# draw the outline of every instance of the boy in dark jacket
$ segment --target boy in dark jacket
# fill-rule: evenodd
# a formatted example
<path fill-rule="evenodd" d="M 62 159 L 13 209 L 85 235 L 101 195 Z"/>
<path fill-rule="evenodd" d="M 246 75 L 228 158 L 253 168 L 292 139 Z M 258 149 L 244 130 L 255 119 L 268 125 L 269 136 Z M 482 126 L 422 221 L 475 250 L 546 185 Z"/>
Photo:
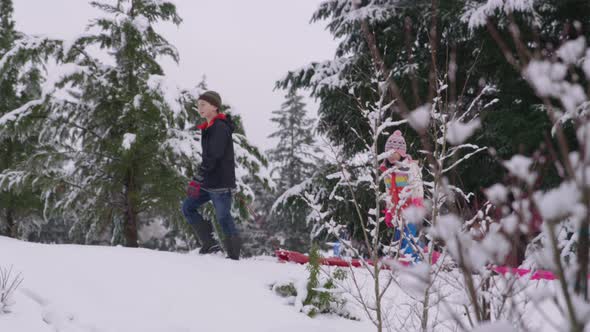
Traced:
<path fill-rule="evenodd" d="M 232 198 L 232 189 L 236 188 L 235 177 L 235 164 L 232 134 L 235 127 L 230 117 L 220 112 L 221 98 L 219 94 L 213 91 L 207 91 L 200 96 L 197 102 L 198 112 L 207 121 L 197 127 L 203 132 L 201 137 L 202 153 L 202 163 L 197 174 L 189 184 L 187 192 L 189 197 L 183 203 L 183 213 L 196 235 L 200 240 L 203 246 L 198 253 L 205 254 L 221 251 L 219 244 L 213 237 L 213 229 L 211 221 L 204 219 L 197 209 L 209 201 L 213 203 L 216 215 L 224 233 L 224 242 L 228 258 L 238 260 L 240 255 L 241 243 L 231 212 Z"/>

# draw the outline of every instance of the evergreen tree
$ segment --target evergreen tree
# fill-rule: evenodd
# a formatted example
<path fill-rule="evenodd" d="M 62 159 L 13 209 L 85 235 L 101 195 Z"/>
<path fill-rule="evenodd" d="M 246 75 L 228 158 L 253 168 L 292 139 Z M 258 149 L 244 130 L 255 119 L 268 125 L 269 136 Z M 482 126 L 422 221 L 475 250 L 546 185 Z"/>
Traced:
<path fill-rule="evenodd" d="M 303 97 L 297 94 L 296 90 L 291 90 L 286 96 L 286 100 L 282 105 L 281 109 L 271 112 L 275 116 L 270 120 L 278 126 L 278 130 L 271 134 L 268 138 L 278 138 L 278 142 L 275 148 L 268 151 L 270 161 L 276 165 L 272 171 L 272 175 L 277 175 L 276 182 L 280 193 L 299 184 L 312 175 L 317 165 L 316 156 L 317 151 L 313 134 L 314 120 L 306 117 L 305 103 L 302 102 Z"/>
<path fill-rule="evenodd" d="M 15 23 L 12 18 L 13 12 L 12 0 L 0 0 L 0 156 L 0 174 L 4 174 L 18 168 L 32 151 L 36 141 L 36 135 L 23 134 L 28 128 L 14 126 L 8 120 L 19 116 L 19 107 L 41 97 L 41 84 L 43 80 L 40 66 L 55 49 L 56 42 L 46 39 L 29 37 L 15 30 Z M 7 181 L 2 181 L 0 176 L 0 235 L 23 238 L 27 238 L 30 233 L 38 229 L 41 218 L 41 201 L 38 195 L 31 186 Z"/>
<path fill-rule="evenodd" d="M 162 20 L 179 24 L 181 20 L 176 13 L 175 6 L 166 1 L 119 1 L 114 5 L 92 2 L 91 4 L 107 13 L 106 17 L 91 21 L 88 33 L 74 42 L 71 47 L 63 49 L 62 79 L 51 94 L 48 102 L 44 103 L 41 111 L 46 121 L 40 135 L 40 144 L 28 161 L 29 167 L 9 181 L 29 176 L 46 182 L 44 196 L 63 217 L 74 221 L 69 237 L 90 242 L 112 229 L 112 242 L 133 246 L 138 246 L 139 214 L 165 213 L 173 216 L 178 205 L 178 194 L 185 181 L 181 172 L 182 160 L 175 155 L 172 138 L 187 134 L 180 131 L 183 121 L 182 110 L 168 99 L 161 85 L 163 72 L 156 59 L 161 56 L 170 56 L 177 61 L 176 50 L 154 30 L 153 24 Z M 113 57 L 113 65 L 108 65 L 91 56 L 88 49 L 97 46 Z"/>
<path fill-rule="evenodd" d="M 498 88 L 493 97 L 499 100 L 494 107 L 482 114 L 482 130 L 473 138 L 477 145 L 493 147 L 501 160 L 508 160 L 517 153 L 532 154 L 547 140 L 546 134 L 552 127 L 546 113 L 542 111 L 542 102 L 523 78 L 505 58 L 503 52 L 484 25 L 472 29 L 468 37 L 479 45 L 472 44 L 478 51 L 478 60 L 472 71 L 471 76 L 481 78 L 492 83 Z M 580 24 L 580 33 L 587 36 L 590 31 L 590 2 L 573 0 L 549 0 L 543 1 L 531 2 L 531 11 L 520 11 L 513 14 L 519 26 L 521 38 L 525 41 L 533 42 L 537 51 L 541 53 L 556 49 L 565 40 L 577 37 L 578 32 L 573 26 Z M 457 179 L 462 181 L 467 189 L 477 194 L 482 194 L 481 189 L 489 187 L 499 179 L 506 175 L 506 170 L 496 162 L 496 157 L 484 153 L 471 159 L 457 169 Z M 491 19 L 498 22 L 500 36 L 505 40 L 512 40 L 508 25 L 509 19 L 507 14 Z M 543 184 L 545 188 L 555 186 L 559 181 L 556 168 L 540 171 L 545 173 Z M 461 52 L 464 59 L 471 56 L 467 47 Z M 463 1 L 468 8 L 481 2 Z M 573 141 L 573 132 L 566 123 L 566 133 L 570 134 Z M 480 170 L 485 167 L 488 171 L 482 174 Z M 512 56 L 517 57 L 516 51 Z"/>
<path fill-rule="evenodd" d="M 313 176 L 318 166 L 317 150 L 313 133 L 314 121 L 306 116 L 305 103 L 302 102 L 303 97 L 297 94 L 295 90 L 291 90 L 286 96 L 286 101 L 282 104 L 281 109 L 272 112 L 274 116 L 271 120 L 279 128 L 268 138 L 279 138 L 276 147 L 268 151 L 270 161 L 275 165 L 271 173 L 276 185 L 276 194 L 281 195 L 290 189 L 299 185 Z M 308 241 L 310 229 L 306 219 L 309 209 L 298 197 L 291 197 L 276 208 L 272 210 L 272 203 L 267 201 L 267 211 L 273 211 L 274 215 L 270 216 L 269 228 L 281 234 L 285 241 L 284 245 L 290 249 L 303 250 L 308 249 Z"/>
<path fill-rule="evenodd" d="M 14 9 L 13 10 L 12 0 L 2 0 L 0 3 L 0 48 L 3 52 L 2 56 L 9 50 L 11 49 L 13 45 L 16 38 L 15 23 L 12 18 L 13 13 Z"/>
<path fill-rule="evenodd" d="M 339 1 L 324 1 L 313 15 L 312 21 L 328 21 L 328 30 L 340 41 L 333 60 L 312 63 L 298 70 L 289 72 L 284 80 L 278 82 L 278 87 L 287 89 L 300 88 L 312 89 L 312 96 L 320 101 L 318 131 L 326 137 L 337 152 L 338 161 L 331 162 L 322 168 L 304 191 L 313 205 L 318 204 L 318 210 L 330 212 L 329 217 L 343 222 L 352 236 L 361 236 L 361 224 L 367 224 L 369 218 L 360 222 L 356 210 L 367 211 L 374 209 L 375 196 L 370 184 L 361 180 L 355 182 L 354 191 L 359 206 L 355 206 L 350 188 L 340 177 L 345 161 L 358 160 L 357 166 L 346 170 L 352 179 L 362 179 L 370 165 L 366 155 L 367 147 L 373 143 L 370 127 L 365 115 L 366 110 L 380 102 L 380 82 L 376 75 L 380 70 L 372 60 L 371 50 L 363 35 L 363 23 L 375 34 L 378 52 L 385 55 L 382 60 L 392 71 L 389 78 L 397 82 L 404 97 L 408 97 L 409 107 L 414 108 L 424 103 L 421 97 L 428 92 L 429 65 L 431 56 L 429 45 L 429 9 L 431 1 Z M 408 144 L 410 154 L 419 157 L 414 151 L 417 141 L 408 125 L 402 128 Z M 461 25 L 455 14 L 445 16 L 445 22 L 441 25 L 449 28 Z M 393 106 L 383 116 L 400 119 Z M 394 96 L 385 96 L 382 105 L 393 104 Z M 386 135 L 382 135 L 382 141 L 377 146 L 384 147 Z M 315 236 L 320 236 L 321 228 L 313 232 Z M 309 218 L 319 218 L 311 214 Z M 418 96 L 413 96 L 416 89 Z"/>
<path fill-rule="evenodd" d="M 96 2 L 90 4 L 106 13 L 106 17 L 92 21 L 88 28 L 92 32 L 78 39 L 69 50 L 64 50 L 66 60 L 81 67 L 63 81 L 79 91 L 70 91 L 75 100 L 54 101 L 52 113 L 58 120 L 56 128 L 63 136 L 57 144 L 59 152 L 67 152 L 66 158 L 56 162 L 73 162 L 70 174 L 63 174 L 69 192 L 67 196 L 60 196 L 58 201 L 73 208 L 83 232 L 93 237 L 107 226 L 112 225 L 112 244 L 122 243 L 127 246 L 138 246 L 138 232 L 141 216 L 163 214 L 174 216 L 177 211 L 179 190 L 184 186 L 184 176 L 179 170 L 183 160 L 177 160 L 170 140 L 177 135 L 184 120 L 180 109 L 168 99 L 163 86 L 163 71 L 158 61 L 160 57 L 167 56 L 178 62 L 178 52 L 153 28 L 156 23 L 169 21 L 178 25 L 181 21 L 174 5 L 168 2 L 145 0 L 126 0 L 114 5 Z M 112 56 L 114 65 L 107 65 L 89 56 L 89 48 L 97 46 Z"/>
<path fill-rule="evenodd" d="M 468 23 L 469 7 L 486 1 L 451 0 L 438 2 L 437 22 L 438 52 L 433 53 L 431 47 L 432 1 L 340 1 L 336 0 L 323 2 L 313 16 L 313 21 L 326 21 L 329 30 L 340 42 L 333 60 L 316 62 L 289 73 L 277 86 L 287 89 L 307 87 L 320 102 L 318 130 L 330 140 L 331 144 L 341 148 L 342 158 L 355 158 L 371 141 L 367 124 L 363 117 L 363 107 L 376 104 L 379 88 L 373 74 L 380 69 L 372 60 L 372 52 L 363 35 L 363 23 L 374 35 L 378 53 L 383 55 L 385 66 L 392 70 L 390 79 L 396 82 L 402 96 L 410 110 L 432 101 L 431 78 L 432 59 L 436 60 L 437 80 L 444 81 L 448 79 L 451 57 L 456 56 L 456 101 L 452 100 L 449 86 L 439 101 L 451 108 L 466 110 L 473 102 L 477 107 L 489 105 L 480 115 L 482 129 L 469 140 L 476 145 L 494 147 L 498 153 L 497 157 L 480 152 L 447 175 L 468 192 L 482 194 L 481 188 L 488 187 L 505 174 L 505 169 L 494 158 L 508 159 L 516 153 L 532 153 L 546 138 L 542 135 L 551 125 L 545 113 L 538 110 L 542 103 L 519 73 L 506 60 L 502 50 L 484 27 L 472 29 Z M 576 35 L 575 27 L 578 23 L 582 32 L 587 33 L 590 21 L 590 3 L 576 0 L 566 1 L 553 0 L 538 2 L 526 2 L 534 7 L 531 12 L 516 11 L 512 14 L 517 22 L 534 20 L 534 24 L 523 26 L 542 27 L 538 30 L 521 30 L 524 41 L 540 41 L 539 50 L 546 45 L 559 45 L 565 36 L 560 27 L 568 27 L 570 34 Z M 421 145 L 410 125 L 401 125 L 411 155 L 418 157 Z M 507 15 L 501 19 L 499 32 L 504 40 L 511 40 Z M 555 183 L 557 173 L 553 169 L 545 184 Z M 362 205 L 364 200 L 370 205 L 375 199 L 369 195 L 360 195 Z M 494 87 L 478 99 L 484 85 Z M 339 213 L 348 209 L 333 209 L 345 221 L 347 215 Z M 394 119 L 398 118 L 395 103 L 391 110 Z M 393 96 L 388 96 L 383 104 L 393 103 Z M 323 191 L 333 192 L 334 186 L 328 185 Z M 481 175 L 482 166 L 489 170 Z M 332 202 L 337 207 L 341 202 Z M 314 183 L 322 183 L 315 178 Z"/>
<path fill-rule="evenodd" d="M 242 228 L 242 236 L 245 240 L 244 241 L 243 251 L 253 255 L 272 255 L 280 246 L 280 242 L 277 237 L 282 236 L 277 229 L 277 224 L 271 211 L 274 202 L 276 198 L 276 193 L 269 183 L 270 179 L 264 179 L 264 181 L 258 181 L 254 179 L 250 179 L 251 185 L 255 199 L 250 206 L 252 213 L 253 221 Z"/>
<path fill-rule="evenodd" d="M 16 37 L 16 33 L 14 29 L 14 22 L 12 18 L 13 9 L 11 0 L 2 0 L 0 3 L 0 57 L 3 57 L 13 46 Z M 17 199 L 12 191 L 4 190 L 0 194 L 0 209 L 3 210 L 0 217 L 0 234 L 16 237 L 16 222 L 14 216 L 15 204 Z M 0 114 L 4 114 L 17 107 L 16 88 L 16 74 L 15 70 L 11 70 L 4 73 L 0 79 Z M 2 137 L 2 141 L 0 144 L 0 150 L 3 157 L 0 163 L 0 172 L 9 167 L 12 162 L 12 158 L 14 147 L 14 143 L 7 137 Z"/>
<path fill-rule="evenodd" d="M 174 5 L 165 1 L 141 0 L 121 0 L 114 4 L 91 2 L 93 6 L 105 12 L 105 17 L 91 21 L 86 33 L 71 43 L 59 45 L 59 67 L 53 74 L 51 84 L 45 84 L 39 98 L 23 105 L 0 121 L 14 127 L 28 127 L 22 135 L 29 138 L 32 133 L 39 133 L 35 149 L 20 166 L 0 174 L 0 184 L 34 184 L 43 190 L 41 194 L 46 206 L 45 212 L 56 226 L 56 236 L 63 236 L 63 224 L 69 229 L 66 241 L 43 234 L 39 237 L 42 241 L 140 245 L 138 230 L 154 221 L 160 222 L 174 233 L 186 226 L 180 209 L 188 179 L 196 173 L 201 157 L 200 134 L 195 125 L 202 122 L 194 108 L 201 89 L 185 91 L 168 82 L 158 61 L 163 55 L 178 61 L 177 51 L 154 28 L 156 23 L 169 21 L 178 25 L 181 21 Z M 239 116 L 234 116 L 237 128 L 234 138 L 236 154 L 238 188 L 234 208 L 239 221 L 248 218 L 247 204 L 253 200 L 252 191 L 244 180 L 246 173 L 259 180 L 259 170 L 266 162 L 256 147 L 252 146 L 245 137 Z M 103 63 L 96 55 L 100 53 L 111 57 Z M 206 210 L 205 215 L 212 217 L 214 211 Z"/>

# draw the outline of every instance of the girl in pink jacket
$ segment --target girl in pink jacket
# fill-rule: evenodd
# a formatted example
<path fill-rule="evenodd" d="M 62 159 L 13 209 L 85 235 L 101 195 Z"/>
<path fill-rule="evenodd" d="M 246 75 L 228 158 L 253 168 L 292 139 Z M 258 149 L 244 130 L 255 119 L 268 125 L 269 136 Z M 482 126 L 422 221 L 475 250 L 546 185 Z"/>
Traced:
<path fill-rule="evenodd" d="M 401 247 L 403 253 L 410 254 L 416 257 L 413 246 L 415 245 L 414 238 L 417 238 L 418 232 L 418 228 L 416 224 L 406 222 L 402 212 L 410 206 L 423 207 L 423 195 L 424 197 L 423 185 L 420 167 L 406 152 L 406 142 L 400 131 L 396 130 L 388 139 L 385 146 L 385 151 L 390 153 L 388 157 L 381 166 L 381 170 L 388 173 L 384 178 L 386 189 L 389 195 L 386 206 L 385 218 L 385 222 L 388 227 L 395 227 L 394 237 L 394 241 L 398 241 L 401 236 L 400 229 L 404 230 L 405 235 L 402 240 Z"/>

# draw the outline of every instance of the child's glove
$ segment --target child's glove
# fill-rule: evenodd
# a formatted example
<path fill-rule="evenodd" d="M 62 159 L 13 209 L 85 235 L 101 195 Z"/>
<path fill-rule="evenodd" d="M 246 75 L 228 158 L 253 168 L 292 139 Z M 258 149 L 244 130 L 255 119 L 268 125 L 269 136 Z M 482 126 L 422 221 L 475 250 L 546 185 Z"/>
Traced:
<path fill-rule="evenodd" d="M 200 194 L 201 186 L 201 184 L 193 180 L 189 183 L 187 190 L 187 193 L 188 197 L 193 198 L 199 198 Z"/>
<path fill-rule="evenodd" d="M 424 207 L 423 199 L 419 197 L 414 197 L 416 198 L 412 198 L 410 204 L 417 207 Z"/>
<path fill-rule="evenodd" d="M 387 226 L 387 227 L 392 228 L 393 226 L 392 219 L 393 221 L 393 216 L 391 212 L 392 211 L 387 210 L 385 213 L 385 220 L 384 220 Z"/>

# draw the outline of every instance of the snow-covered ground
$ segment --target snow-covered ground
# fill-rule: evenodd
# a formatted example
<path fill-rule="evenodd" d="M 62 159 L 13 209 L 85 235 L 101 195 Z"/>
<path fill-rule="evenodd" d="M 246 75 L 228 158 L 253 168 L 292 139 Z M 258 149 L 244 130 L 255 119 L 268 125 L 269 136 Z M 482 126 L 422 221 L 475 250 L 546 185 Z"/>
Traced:
<path fill-rule="evenodd" d="M 288 263 L 282 264 L 272 257 L 260 257 L 238 261 L 227 260 L 220 256 L 201 256 L 195 253 L 184 254 L 118 247 L 36 244 L 0 237 L 0 266 L 22 274 L 24 281 L 14 295 L 10 313 L 0 314 L 0 332 L 135 332 L 245 331 L 270 332 L 320 331 L 357 332 L 376 330 L 358 305 L 349 296 L 345 311 L 362 320 L 357 322 L 334 315 L 321 315 L 311 318 L 300 312 L 293 299 L 279 297 L 270 288 L 271 284 L 292 282 L 303 295 L 308 274 L 305 266 Z M 521 321 L 533 331 L 557 331 L 564 322 L 550 300 L 541 300 L 534 305 L 534 299 L 555 293 L 559 285 L 554 281 L 534 281 L 521 279 L 516 287 L 521 289 L 513 300 L 508 303 L 516 321 Z M 421 311 L 416 299 L 423 293 L 424 286 L 414 278 L 406 278 L 425 269 L 421 263 L 407 271 L 400 270 L 394 283 L 384 296 L 384 313 L 391 331 L 409 331 L 419 328 Z M 464 307 L 470 305 L 456 270 L 440 274 L 436 282 L 438 290 L 432 293 L 430 329 L 434 331 L 455 331 L 459 328 L 452 318 L 460 317 L 464 320 Z M 373 291 L 373 285 L 364 269 L 355 269 L 356 281 L 362 286 L 365 299 Z M 495 282 L 500 289 L 511 283 L 498 276 Z M 351 289 L 349 280 L 343 284 L 345 289 Z M 580 314 L 585 315 L 585 307 L 580 307 Z M 389 273 L 384 271 L 384 281 Z M 497 324 L 488 327 L 496 329 Z"/>
<path fill-rule="evenodd" d="M 0 314 L 0 332 L 65 332 L 84 331 L 107 332 L 122 331 L 128 332 L 251 331 L 279 331 L 283 332 L 318 331 L 358 332 L 376 330 L 367 320 L 359 322 L 335 316 L 322 315 L 311 319 L 269 290 L 269 285 L 277 281 L 305 280 L 307 273 L 304 266 L 277 263 L 275 258 L 246 259 L 238 262 L 226 260 L 219 256 L 200 256 L 196 254 L 181 254 L 139 249 L 70 245 L 48 245 L 29 243 L 0 237 L 0 267 L 13 267 L 13 271 L 22 273 L 24 280 L 13 297 L 14 303 L 9 314 Z"/>

